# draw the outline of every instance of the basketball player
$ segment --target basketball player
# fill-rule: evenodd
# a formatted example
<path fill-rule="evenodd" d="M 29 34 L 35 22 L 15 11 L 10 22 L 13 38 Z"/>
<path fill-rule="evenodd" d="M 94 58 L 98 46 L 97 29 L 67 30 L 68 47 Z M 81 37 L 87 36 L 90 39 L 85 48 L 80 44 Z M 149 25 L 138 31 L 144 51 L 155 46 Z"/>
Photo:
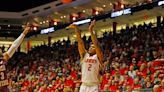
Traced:
<path fill-rule="evenodd" d="M 82 83 L 80 89 L 80 91 L 78 92 L 99 92 L 99 72 L 102 67 L 103 61 L 104 61 L 103 58 L 103 54 L 99 46 L 99 44 L 94 31 L 93 32 L 93 28 L 95 24 L 95 20 L 93 21 L 92 21 L 89 27 L 89 31 L 91 35 L 91 39 L 93 44 L 91 44 L 88 51 L 85 50 L 84 42 L 83 41 L 81 37 L 81 33 L 79 29 L 76 25 L 72 24 L 67 28 L 71 28 L 75 29 L 75 33 L 77 37 L 78 43 L 78 48 L 81 60 L 80 59 L 81 63 L 82 77 Z"/>
<path fill-rule="evenodd" d="M 24 30 L 20 36 L 14 41 L 8 51 L 4 53 L 3 54 L 1 48 L 0 51 L 0 92 L 9 92 L 8 87 L 7 89 L 8 83 L 8 82 L 6 70 L 6 63 L 13 55 L 18 47 L 19 47 L 23 40 L 25 36 L 28 32 L 30 29 L 29 24 L 27 24 Z"/>

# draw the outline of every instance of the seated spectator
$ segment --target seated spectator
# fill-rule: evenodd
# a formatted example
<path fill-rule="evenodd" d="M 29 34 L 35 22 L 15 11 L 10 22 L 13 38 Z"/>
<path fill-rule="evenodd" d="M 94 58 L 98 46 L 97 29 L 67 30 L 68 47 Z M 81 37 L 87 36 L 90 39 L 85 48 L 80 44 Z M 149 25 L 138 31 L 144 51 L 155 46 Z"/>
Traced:
<path fill-rule="evenodd" d="M 138 77 L 134 79 L 134 84 L 132 88 L 134 90 L 143 88 L 142 87 L 140 83 L 139 85 L 139 78 Z"/>

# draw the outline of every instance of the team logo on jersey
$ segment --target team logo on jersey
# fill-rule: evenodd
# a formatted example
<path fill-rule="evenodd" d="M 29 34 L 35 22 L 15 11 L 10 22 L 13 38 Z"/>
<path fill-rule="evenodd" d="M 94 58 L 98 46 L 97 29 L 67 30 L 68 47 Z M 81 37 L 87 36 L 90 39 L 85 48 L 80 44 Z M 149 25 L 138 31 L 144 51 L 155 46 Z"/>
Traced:
<path fill-rule="evenodd" d="M 94 59 L 87 59 L 87 61 L 85 62 L 92 63 L 96 63 L 96 60 Z"/>
<path fill-rule="evenodd" d="M 8 80 L 4 80 L 0 81 L 0 87 L 7 86 L 8 84 Z"/>

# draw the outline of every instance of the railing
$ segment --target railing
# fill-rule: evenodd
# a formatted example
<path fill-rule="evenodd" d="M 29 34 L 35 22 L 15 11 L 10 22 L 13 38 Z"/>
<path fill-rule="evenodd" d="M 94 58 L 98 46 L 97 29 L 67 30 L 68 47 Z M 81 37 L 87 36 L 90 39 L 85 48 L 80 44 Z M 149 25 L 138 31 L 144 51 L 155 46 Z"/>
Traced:
<path fill-rule="evenodd" d="M 134 90 L 131 91 L 133 92 L 153 92 L 153 88 L 146 88 L 146 89 Z M 104 92 L 117 92 L 115 91 L 101 91 Z M 127 92 L 125 91 L 118 91 L 121 92 Z"/>
<path fill-rule="evenodd" d="M 151 88 L 147 88 L 147 89 L 135 90 L 131 91 L 134 92 L 153 92 L 153 89 Z"/>

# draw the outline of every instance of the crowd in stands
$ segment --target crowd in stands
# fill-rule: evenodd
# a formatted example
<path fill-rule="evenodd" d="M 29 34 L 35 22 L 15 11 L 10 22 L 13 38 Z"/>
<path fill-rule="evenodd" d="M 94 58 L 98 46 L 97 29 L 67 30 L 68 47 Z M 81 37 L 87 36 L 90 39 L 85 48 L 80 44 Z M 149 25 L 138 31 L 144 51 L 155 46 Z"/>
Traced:
<path fill-rule="evenodd" d="M 126 27 L 126 29 L 122 29 L 119 33 L 111 32 L 105 32 L 102 38 L 97 38 L 100 44 L 103 51 L 105 60 L 110 62 L 101 72 L 100 81 L 101 79 L 100 90 L 102 92 L 132 92 L 132 90 L 137 90 L 140 92 L 140 90 L 147 89 L 153 90 L 153 92 L 164 92 L 162 89 L 164 89 L 164 25 L 159 26 L 157 27 L 150 23 L 151 24 L 147 24 L 136 26 L 130 27 Z M 27 54 L 21 52 L 15 53 L 12 59 L 8 63 L 8 77 L 10 82 L 8 87 L 11 92 L 79 92 L 80 85 L 81 81 L 81 70 L 78 51 L 77 46 L 77 41 L 72 45 L 70 40 L 65 41 L 60 41 L 56 42 L 51 46 L 44 45 L 35 47 L 30 50 Z M 84 35 L 83 39 L 85 44 L 87 49 L 91 41 L 90 37 L 87 39 Z M 146 92 L 151 92 L 150 90 Z"/>

